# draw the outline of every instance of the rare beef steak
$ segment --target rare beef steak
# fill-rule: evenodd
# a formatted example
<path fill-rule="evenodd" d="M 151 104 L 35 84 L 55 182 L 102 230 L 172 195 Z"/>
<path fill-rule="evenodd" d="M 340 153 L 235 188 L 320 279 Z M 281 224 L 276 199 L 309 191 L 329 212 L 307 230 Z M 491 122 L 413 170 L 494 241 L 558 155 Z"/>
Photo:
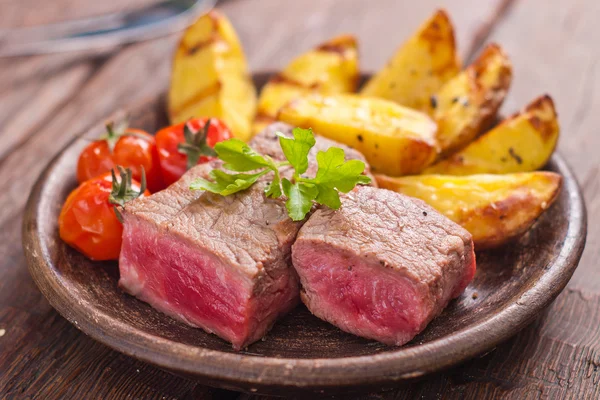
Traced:
<path fill-rule="evenodd" d="M 369 187 L 358 187 L 342 198 L 341 210 L 320 209 L 314 212 L 301 229 L 293 246 L 292 259 L 302 285 L 302 299 L 312 313 L 347 332 L 393 345 L 401 345 L 409 341 L 443 310 L 451 299 L 460 295 L 475 274 L 475 257 L 471 235 L 464 229 L 438 213 L 423 202 L 391 191 Z"/>
<path fill-rule="evenodd" d="M 225 197 L 211 193 L 189 190 L 189 184 L 198 177 L 206 178 L 211 170 L 220 166 L 220 161 L 193 167 L 177 182 L 165 190 L 148 197 L 134 200 L 125 206 L 123 244 L 120 259 L 120 286 L 128 292 L 170 316 L 213 333 L 232 343 L 235 349 L 240 349 L 261 338 L 280 315 L 284 314 L 299 302 L 299 285 L 297 276 L 291 265 L 291 246 L 301 225 L 288 217 L 283 200 L 266 198 L 262 192 L 267 182 L 261 181 L 246 191 Z M 250 145 L 258 151 L 279 160 L 284 160 L 275 131 L 291 134 L 291 127 L 283 124 L 273 124 L 251 141 Z M 315 153 L 334 145 L 345 149 L 347 158 L 364 159 L 359 153 L 330 140 L 317 137 L 317 144 L 311 153 L 309 173 L 316 171 Z"/>

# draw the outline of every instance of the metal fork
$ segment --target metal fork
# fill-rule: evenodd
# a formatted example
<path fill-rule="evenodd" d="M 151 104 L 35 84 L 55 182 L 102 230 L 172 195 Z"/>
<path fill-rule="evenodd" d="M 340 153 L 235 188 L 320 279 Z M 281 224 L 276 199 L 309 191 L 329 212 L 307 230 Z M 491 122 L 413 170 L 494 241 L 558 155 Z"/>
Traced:
<path fill-rule="evenodd" d="M 198 17 L 213 7 L 217 0 L 167 0 L 133 11 L 113 13 L 90 18 L 80 19 L 53 24 L 49 24 L 35 27 L 0 30 L 0 57 L 8 57 L 108 48 L 139 41 L 151 39 L 167 35 L 184 29 Z"/>

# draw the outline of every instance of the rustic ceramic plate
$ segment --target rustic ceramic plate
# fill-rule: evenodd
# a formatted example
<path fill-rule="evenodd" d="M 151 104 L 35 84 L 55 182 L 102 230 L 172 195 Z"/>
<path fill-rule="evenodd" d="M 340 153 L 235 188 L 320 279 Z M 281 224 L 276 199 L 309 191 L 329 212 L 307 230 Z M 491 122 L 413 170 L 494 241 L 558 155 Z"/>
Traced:
<path fill-rule="evenodd" d="M 117 289 L 118 269 L 116 263 L 92 262 L 64 244 L 58 237 L 57 220 L 60 208 L 68 193 L 76 186 L 75 168 L 79 152 L 103 131 L 103 124 L 98 124 L 68 145 L 48 166 L 32 190 L 24 217 L 23 242 L 31 274 L 42 292 L 57 310 L 83 332 L 118 351 L 175 372 L 196 377 L 211 385 L 242 390 L 285 394 L 292 390 L 342 390 L 352 387 L 370 388 L 391 385 L 433 372 L 486 352 L 530 323 L 562 290 L 574 272 L 584 247 L 586 232 L 585 209 L 580 190 L 570 169 L 557 154 L 546 168 L 564 175 L 564 185 L 558 199 L 529 232 L 517 241 L 499 249 L 477 254 L 478 270 L 475 279 L 462 296 L 456 300 L 415 339 L 403 347 L 390 347 L 345 333 L 314 317 L 303 307 L 299 307 L 277 323 L 265 339 L 240 352 L 232 351 L 231 346 L 217 337 L 175 321 Z M 163 98 L 157 98 L 128 109 L 131 125 L 153 131 L 166 124 Z M 265 82 L 265 74 L 255 77 L 258 86 Z M 118 112 L 113 119 L 123 118 L 124 112 Z"/>

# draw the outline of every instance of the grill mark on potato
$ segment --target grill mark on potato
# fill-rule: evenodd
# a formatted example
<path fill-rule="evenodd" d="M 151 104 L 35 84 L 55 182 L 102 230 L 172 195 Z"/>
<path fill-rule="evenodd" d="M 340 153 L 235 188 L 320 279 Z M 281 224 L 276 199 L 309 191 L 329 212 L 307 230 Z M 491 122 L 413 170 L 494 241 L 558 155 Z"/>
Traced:
<path fill-rule="evenodd" d="M 298 81 L 288 77 L 281 73 L 275 75 L 269 80 L 269 84 L 284 84 L 296 87 L 308 89 L 313 90 L 318 90 L 322 84 L 320 82 L 316 82 L 310 85 L 306 85 Z"/>
<path fill-rule="evenodd" d="M 548 121 L 543 120 L 537 116 L 533 116 L 528 120 L 532 125 L 540 134 L 540 136 L 544 142 L 549 141 L 554 135 L 555 129 L 552 123 Z"/>
<path fill-rule="evenodd" d="M 437 22 L 433 22 L 433 23 L 423 30 L 419 36 L 420 39 L 422 39 L 430 44 L 430 49 L 433 53 L 436 46 L 440 43 L 446 43 L 446 37 L 450 37 L 451 49 L 454 50 L 455 48 L 455 43 L 454 34 L 450 27 L 447 31 L 441 30 L 439 25 Z M 443 18 L 447 19 L 447 15 Z M 444 12 L 440 14 L 445 15 Z"/>
<path fill-rule="evenodd" d="M 213 32 L 211 36 L 208 38 L 202 41 L 195 43 L 191 46 L 190 47 L 184 46 L 184 50 L 187 56 L 192 55 L 196 53 L 202 49 L 216 42 L 220 39 L 220 36 L 215 32 Z"/>
<path fill-rule="evenodd" d="M 219 22 L 219 14 L 211 10 L 207 15 L 212 23 L 212 32 L 210 37 L 202 41 L 193 44 L 189 46 L 186 46 L 185 42 L 182 42 L 181 45 L 187 55 L 192 55 L 201 49 L 215 42 L 220 39 L 220 35 L 218 34 Z"/>
<path fill-rule="evenodd" d="M 525 111 L 529 112 L 547 108 L 554 110 L 554 103 L 552 99 L 549 95 L 546 94 L 539 97 L 529 104 L 525 109 Z"/>
<path fill-rule="evenodd" d="M 327 52 L 339 54 L 341 57 L 345 58 L 349 55 L 348 53 L 356 48 L 356 40 L 353 36 L 349 35 L 344 35 L 322 44 L 315 49 L 318 51 Z"/>
<path fill-rule="evenodd" d="M 263 110 L 259 109 L 256 115 L 254 120 L 255 122 L 266 123 L 274 122 L 275 120 L 275 116 L 270 114 L 269 114 Z"/>
<path fill-rule="evenodd" d="M 170 110 L 170 114 L 176 114 L 189 107 L 202 101 L 206 98 L 210 96 L 216 95 L 220 90 L 222 86 L 221 82 L 219 80 L 213 84 L 199 91 L 193 96 L 181 104 L 177 107 Z"/>
<path fill-rule="evenodd" d="M 549 95 L 543 95 L 536 99 L 525 108 L 525 112 L 532 113 L 528 118 L 528 120 L 531 124 L 540 134 L 540 136 L 544 142 L 549 141 L 554 136 L 556 128 L 554 124 L 556 119 L 556 112 L 553 100 Z"/>
<path fill-rule="evenodd" d="M 420 33 L 419 38 L 423 40 L 429 44 L 429 49 L 431 53 L 435 53 L 438 45 L 449 43 L 450 45 L 450 51 L 453 56 L 456 52 L 456 44 L 455 35 L 448 14 L 439 9 L 433 19 L 433 22 Z M 441 76 L 446 70 L 455 69 L 457 68 L 455 57 L 450 57 L 446 63 L 435 70 Z M 445 29 L 441 29 L 443 25 Z"/>

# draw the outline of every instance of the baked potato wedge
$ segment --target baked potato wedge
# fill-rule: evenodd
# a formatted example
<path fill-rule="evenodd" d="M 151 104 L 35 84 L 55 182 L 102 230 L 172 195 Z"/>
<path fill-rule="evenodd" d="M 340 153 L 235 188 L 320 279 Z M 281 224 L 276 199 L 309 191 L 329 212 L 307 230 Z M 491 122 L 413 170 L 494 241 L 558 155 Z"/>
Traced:
<path fill-rule="evenodd" d="M 172 123 L 182 122 L 192 117 L 210 116 L 220 118 L 226 122 L 235 136 L 243 140 L 249 139 L 256 108 L 256 90 L 249 74 L 246 60 L 240 43 L 236 33 L 228 19 L 222 14 L 214 10 L 201 17 L 185 31 L 180 41 L 174 57 L 170 86 L 168 96 L 168 114 Z"/>
<path fill-rule="evenodd" d="M 527 230 L 535 221 L 556 199 L 560 189 L 562 179 L 560 175 L 551 172 L 540 171 L 498 175 L 487 174 L 464 176 L 432 175 L 424 175 L 393 178 L 381 175 L 375 176 L 380 187 L 392 190 L 421 199 L 449 218 L 462 226 L 472 234 L 476 249 L 496 247 L 518 236 Z"/>
<path fill-rule="evenodd" d="M 372 77 L 361 90 L 361 94 L 390 100 L 404 106 L 424 111 L 428 111 L 431 96 L 437 92 L 448 81 L 460 72 L 460 63 L 455 42 L 454 29 L 446 11 L 438 10 L 430 19 L 426 21 L 410 39 L 401 46 L 389 61 L 386 66 Z"/>
<path fill-rule="evenodd" d="M 437 127 L 434 121 L 425 114 L 383 99 L 365 97 L 355 94 L 338 94 L 329 96 L 314 94 L 295 99 L 280 109 L 277 119 L 302 128 L 312 128 L 319 134 L 355 148 L 363 153 L 374 171 L 391 175 L 399 175 L 417 173 L 434 160 L 437 154 L 437 145 L 435 138 Z"/>
<path fill-rule="evenodd" d="M 272 77 L 262 90 L 259 98 L 257 115 L 253 125 L 253 134 L 261 131 L 269 124 L 275 121 L 276 115 L 280 108 L 294 98 L 313 92 L 326 94 L 352 92 L 356 91 L 359 78 L 358 56 L 357 43 L 355 37 L 350 35 L 342 35 L 333 38 L 294 59 L 278 74 Z"/>
<path fill-rule="evenodd" d="M 497 112 L 502 104 L 512 79 L 512 66 L 507 56 L 497 44 L 490 44 L 482 52 L 477 59 L 462 72 L 449 81 L 430 99 L 430 113 L 438 125 L 437 139 L 441 150 L 439 157 L 443 158 L 464 147 L 476 138 L 478 134 L 489 128 L 495 120 Z"/>
<path fill-rule="evenodd" d="M 429 174 L 467 175 L 484 173 L 501 174 L 505 173 L 534 171 L 544 166 L 547 162 L 555 149 L 559 134 L 559 126 L 553 100 L 546 95 L 538 98 L 528 105 L 524 110 L 505 120 L 493 129 L 482 135 L 461 150 L 425 169 L 422 173 Z"/>

